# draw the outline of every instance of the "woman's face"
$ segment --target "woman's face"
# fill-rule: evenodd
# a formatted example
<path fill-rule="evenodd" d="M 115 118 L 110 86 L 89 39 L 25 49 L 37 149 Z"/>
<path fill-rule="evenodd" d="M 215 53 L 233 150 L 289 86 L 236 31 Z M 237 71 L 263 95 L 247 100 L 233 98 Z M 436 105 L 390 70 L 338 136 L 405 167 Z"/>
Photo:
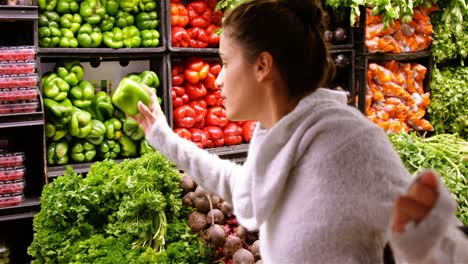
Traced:
<path fill-rule="evenodd" d="M 261 91 L 255 78 L 255 64 L 246 61 L 242 47 L 232 38 L 231 38 L 225 28 L 220 41 L 220 55 L 223 62 L 223 66 L 221 71 L 217 78 L 215 83 L 221 90 L 221 94 L 224 99 L 224 107 L 226 108 L 227 116 L 230 120 L 246 120 L 253 119 L 259 105 L 262 96 Z"/>

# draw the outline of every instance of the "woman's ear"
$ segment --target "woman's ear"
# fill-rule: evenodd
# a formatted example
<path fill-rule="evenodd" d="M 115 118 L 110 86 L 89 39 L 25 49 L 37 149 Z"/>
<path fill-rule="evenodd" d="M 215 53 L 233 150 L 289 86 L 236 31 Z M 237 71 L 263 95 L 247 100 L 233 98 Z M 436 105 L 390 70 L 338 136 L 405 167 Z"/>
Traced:
<path fill-rule="evenodd" d="M 259 54 L 256 61 L 255 70 L 255 75 L 257 82 L 261 82 L 269 78 L 271 73 L 272 73 L 273 63 L 273 59 L 272 55 L 268 52 L 263 51 Z"/>

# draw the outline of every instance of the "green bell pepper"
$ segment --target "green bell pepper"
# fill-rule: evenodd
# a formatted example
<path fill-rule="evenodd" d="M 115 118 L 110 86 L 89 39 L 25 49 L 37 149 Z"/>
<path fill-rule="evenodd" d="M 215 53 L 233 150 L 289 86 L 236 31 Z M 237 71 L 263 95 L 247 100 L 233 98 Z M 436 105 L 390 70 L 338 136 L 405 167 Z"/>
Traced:
<path fill-rule="evenodd" d="M 74 34 L 70 29 L 62 28 L 60 29 L 61 33 L 61 40 L 60 38 L 59 46 L 62 48 L 74 48 L 78 47 L 78 42 L 76 38 L 75 39 Z"/>
<path fill-rule="evenodd" d="M 56 22 L 52 22 L 50 26 L 46 26 L 40 27 L 38 30 L 39 44 L 40 47 L 55 47 L 60 43 L 61 37 L 61 32 L 59 28 L 54 25 L 51 25 Z"/>
<path fill-rule="evenodd" d="M 123 39 L 124 46 L 130 48 L 135 47 L 139 47 L 141 43 L 140 31 L 134 26 L 128 26 L 122 29 Z"/>
<path fill-rule="evenodd" d="M 70 120 L 73 109 L 71 102 L 67 98 L 59 102 L 51 99 L 45 98 L 43 100 L 45 113 L 46 115 L 46 119 L 51 122 L 57 127 L 61 127 L 62 128 L 66 126 Z"/>
<path fill-rule="evenodd" d="M 74 13 L 78 12 L 79 8 L 79 6 L 76 0 L 57 0 L 56 11 L 63 14 L 66 13 Z"/>
<path fill-rule="evenodd" d="M 132 140 L 137 141 L 143 138 L 144 138 L 145 134 L 143 129 L 136 120 L 130 117 L 127 117 L 123 124 L 123 134 L 131 138 Z"/>
<path fill-rule="evenodd" d="M 111 16 L 115 16 L 117 13 L 119 9 L 119 4 L 118 0 L 102 0 L 102 3 L 105 9 L 106 9 L 106 13 Z"/>
<path fill-rule="evenodd" d="M 139 7 L 141 11 L 151 11 L 156 10 L 157 5 L 155 0 L 139 0 Z"/>
<path fill-rule="evenodd" d="M 112 117 L 114 113 L 114 107 L 112 103 L 111 97 L 106 93 L 103 91 L 99 91 L 94 97 L 91 104 L 89 111 L 95 120 L 96 119 L 102 121 L 106 120 Z"/>
<path fill-rule="evenodd" d="M 142 83 L 150 87 L 154 87 L 155 88 L 159 87 L 160 82 L 158 77 L 156 73 L 154 71 L 146 70 L 139 75 L 140 79 L 140 83 Z"/>
<path fill-rule="evenodd" d="M 136 25 L 139 30 L 152 29 L 156 29 L 159 23 L 157 13 L 154 11 L 150 12 L 143 12 L 139 13 L 136 17 Z"/>
<path fill-rule="evenodd" d="M 86 81 L 81 81 L 78 85 L 71 88 L 70 93 L 71 100 L 74 106 L 78 107 L 78 108 L 82 109 L 90 107 L 94 98 L 94 87 L 90 82 Z"/>
<path fill-rule="evenodd" d="M 134 25 L 134 16 L 127 12 L 122 11 L 118 11 L 116 18 L 116 22 L 115 25 L 121 29 L 128 26 Z"/>
<path fill-rule="evenodd" d="M 141 83 L 141 79 L 139 74 L 135 73 L 130 73 L 132 74 L 128 74 L 126 77 L 136 82 Z"/>
<path fill-rule="evenodd" d="M 104 136 L 106 132 L 106 128 L 103 122 L 100 121 L 95 119 L 92 119 L 91 122 L 92 128 L 91 132 L 87 135 L 85 139 L 89 141 L 91 143 L 95 145 L 97 145 L 101 144 L 104 139 Z"/>
<path fill-rule="evenodd" d="M 120 7 L 123 11 L 130 12 L 138 12 L 138 6 L 139 0 L 121 0 L 119 1 Z"/>
<path fill-rule="evenodd" d="M 39 14 L 38 21 L 40 27 L 45 26 L 50 26 L 48 25 L 52 22 L 56 22 L 57 24 L 60 20 L 60 15 L 57 13 L 53 11 L 46 11 Z"/>
<path fill-rule="evenodd" d="M 39 0 L 37 1 L 39 9 L 39 10 L 43 11 L 41 10 L 51 11 L 55 9 L 57 4 L 57 0 Z"/>
<path fill-rule="evenodd" d="M 115 140 L 120 139 L 121 135 L 122 137 L 122 133 L 120 130 L 122 127 L 122 123 L 116 118 L 112 118 L 108 120 L 104 122 L 104 123 L 106 130 L 106 138 L 109 139 Z"/>
<path fill-rule="evenodd" d="M 82 19 L 80 15 L 78 14 L 65 14 L 60 18 L 60 22 L 61 28 L 66 28 L 70 29 L 73 33 L 76 33 L 79 29 L 81 27 Z"/>
<path fill-rule="evenodd" d="M 74 107 L 71 118 L 69 126 L 69 134 L 72 136 L 80 138 L 84 138 L 90 133 L 92 129 L 92 125 L 91 120 L 92 119 L 91 114 L 78 108 Z"/>
<path fill-rule="evenodd" d="M 73 62 L 68 62 L 61 64 L 63 65 L 58 65 L 57 70 L 56 68 L 57 75 L 65 81 L 71 86 L 76 86 L 79 82 L 83 80 L 84 74 L 84 70 L 82 66 L 79 62 L 80 61 L 71 61 Z"/>
<path fill-rule="evenodd" d="M 98 24 L 104 17 L 106 13 L 106 10 L 99 0 L 83 0 L 85 1 L 81 2 L 80 9 L 80 14 L 84 20 L 88 22 L 89 24 L 94 25 Z"/>
<path fill-rule="evenodd" d="M 77 41 L 78 39 L 79 46 L 86 48 L 95 48 L 100 46 L 102 42 L 102 36 L 101 31 L 99 27 L 93 27 L 91 24 L 87 23 L 83 25 L 82 25 L 78 32 Z"/>
<path fill-rule="evenodd" d="M 121 150 L 120 146 L 116 141 L 112 140 L 105 140 L 97 147 L 98 152 L 98 156 L 102 158 L 103 159 L 116 159 L 119 154 Z"/>
<path fill-rule="evenodd" d="M 64 165 L 68 163 L 68 143 L 64 140 L 66 139 L 59 140 L 61 141 L 51 143 L 47 148 L 47 161 L 48 165 Z"/>
<path fill-rule="evenodd" d="M 120 156 L 121 156 L 125 158 L 134 157 L 138 154 L 137 151 L 137 146 L 133 140 L 132 140 L 128 137 L 124 135 L 122 135 L 122 136 L 118 141 L 120 145 L 120 151 L 121 149 Z"/>
<path fill-rule="evenodd" d="M 61 139 L 67 135 L 68 134 L 68 130 L 64 127 L 59 127 L 51 123 L 46 123 L 45 129 L 46 131 L 46 135 L 47 139 L 49 139 L 53 141 L 57 141 Z"/>
<path fill-rule="evenodd" d="M 103 32 L 110 31 L 114 28 L 115 18 L 106 14 L 104 17 L 105 18 L 101 21 L 100 28 Z"/>
<path fill-rule="evenodd" d="M 152 147 L 146 139 L 142 139 L 140 143 L 140 155 L 145 155 L 143 154 L 155 152 L 154 148 Z"/>
<path fill-rule="evenodd" d="M 96 150 L 94 145 L 86 141 L 81 140 L 77 140 L 79 141 L 74 142 L 71 149 L 71 153 L 70 156 L 73 161 L 79 163 L 87 162 L 91 162 L 94 158 L 96 155 Z"/>
<path fill-rule="evenodd" d="M 122 48 L 124 43 L 123 42 L 123 34 L 121 29 L 119 28 L 112 28 L 114 29 L 110 32 L 104 32 L 103 35 L 103 41 L 105 45 L 111 48 L 118 49 L 118 48 Z"/>
<path fill-rule="evenodd" d="M 159 42 L 160 35 L 158 31 L 156 30 L 151 30 L 145 29 L 140 32 L 141 34 L 142 43 L 141 44 L 142 47 L 156 47 L 159 45 L 160 41 Z"/>
<path fill-rule="evenodd" d="M 137 103 L 140 101 L 146 105 L 148 105 L 151 103 L 151 99 L 150 94 L 146 90 L 144 86 L 126 77 L 121 80 L 121 81 L 112 96 L 112 101 L 115 106 L 127 114 L 133 116 L 139 113 L 137 106 Z"/>
<path fill-rule="evenodd" d="M 58 77 L 54 74 L 55 75 L 46 76 L 46 78 L 43 85 L 43 91 L 44 95 L 46 98 L 50 98 L 56 101 L 58 101 L 62 100 L 66 98 L 70 89 L 70 87 L 68 83 L 64 80 L 62 78 Z"/>

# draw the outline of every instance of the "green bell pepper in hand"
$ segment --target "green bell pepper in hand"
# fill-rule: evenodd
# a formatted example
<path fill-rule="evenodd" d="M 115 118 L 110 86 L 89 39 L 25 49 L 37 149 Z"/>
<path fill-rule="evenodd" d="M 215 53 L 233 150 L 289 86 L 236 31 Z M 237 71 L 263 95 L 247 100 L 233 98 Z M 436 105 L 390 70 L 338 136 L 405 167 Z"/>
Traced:
<path fill-rule="evenodd" d="M 122 136 L 118 141 L 120 145 L 120 155 L 125 158 L 134 157 L 138 154 L 137 151 L 137 146 L 133 140 L 132 140 L 128 137 L 124 135 L 122 135 Z"/>
<path fill-rule="evenodd" d="M 122 29 L 128 26 L 134 25 L 134 16 L 127 12 L 122 11 L 118 11 L 116 18 L 116 22 L 115 25 L 120 28 Z"/>
<path fill-rule="evenodd" d="M 72 114 L 69 126 L 69 134 L 72 136 L 80 138 L 84 138 L 90 133 L 92 129 L 92 125 L 91 120 L 92 119 L 91 114 L 87 112 L 75 107 L 72 112 Z"/>
<path fill-rule="evenodd" d="M 100 46 L 102 42 L 102 36 L 101 31 L 99 27 L 93 27 L 91 24 L 87 23 L 83 25 L 82 25 L 78 32 L 77 41 L 78 39 L 79 46 L 86 48 L 95 48 Z"/>
<path fill-rule="evenodd" d="M 119 4 L 118 0 L 102 0 L 102 3 L 105 9 L 106 9 L 106 13 L 111 16 L 115 16 L 117 13 L 119 9 Z"/>
<path fill-rule="evenodd" d="M 105 18 L 101 21 L 100 28 L 103 32 L 110 31 L 114 28 L 115 18 L 106 14 L 104 17 Z"/>
<path fill-rule="evenodd" d="M 60 15 L 57 13 L 53 11 L 46 11 L 40 14 L 39 13 L 38 22 L 40 27 L 45 26 L 49 26 L 51 22 L 54 22 L 59 23 L 60 19 Z"/>
<path fill-rule="evenodd" d="M 59 127 L 51 123 L 46 123 L 46 128 L 45 126 L 47 140 L 48 139 L 49 139 L 53 141 L 57 141 L 61 139 L 67 135 L 68 134 L 68 130 L 64 127 Z"/>
<path fill-rule="evenodd" d="M 74 13 L 78 12 L 79 8 L 79 6 L 76 0 L 57 0 L 56 11 L 63 14 L 66 13 Z"/>
<path fill-rule="evenodd" d="M 38 31 L 39 43 L 40 47 L 55 47 L 60 43 L 61 37 L 61 32 L 58 26 L 53 25 L 49 25 L 51 26 L 43 26 L 38 29 Z"/>
<path fill-rule="evenodd" d="M 94 145 L 86 141 L 80 140 L 79 140 L 72 144 L 71 152 L 70 156 L 72 160 L 78 163 L 89 162 L 93 160 L 96 155 L 96 150 Z"/>
<path fill-rule="evenodd" d="M 140 145 L 140 155 L 145 155 L 143 154 L 155 152 L 154 148 L 150 145 L 146 139 L 142 139 L 144 140 L 141 140 Z"/>
<path fill-rule="evenodd" d="M 73 61 L 71 62 L 67 62 L 63 64 L 58 66 L 56 70 L 58 76 L 68 83 L 71 86 L 76 86 L 79 82 L 83 80 L 84 74 L 84 70 L 80 63 L 77 61 Z"/>
<path fill-rule="evenodd" d="M 111 97 L 106 93 L 103 91 L 99 91 L 94 97 L 91 104 L 89 111 L 95 120 L 96 119 L 102 121 L 106 120 L 112 117 L 114 113 L 114 107 L 112 103 Z"/>
<path fill-rule="evenodd" d="M 139 0 L 121 0 L 119 1 L 120 7 L 123 11 L 130 12 L 138 12 L 138 6 Z"/>
<path fill-rule="evenodd" d="M 66 28 L 70 29 L 73 33 L 75 33 L 79 30 L 81 26 L 82 20 L 81 16 L 78 14 L 72 14 L 74 15 L 67 13 L 69 14 L 65 14 L 60 18 L 60 22 L 61 28 Z"/>
<path fill-rule="evenodd" d="M 118 48 L 122 48 L 124 43 L 123 42 L 123 37 L 122 30 L 119 28 L 112 28 L 114 29 L 110 32 L 104 32 L 103 35 L 103 40 L 104 44 L 111 48 L 118 49 Z"/>
<path fill-rule="evenodd" d="M 123 40 L 124 46 L 130 48 L 135 47 L 139 47 L 141 43 L 140 31 L 134 26 L 128 26 L 124 28 L 123 28 L 122 32 L 123 36 Z"/>
<path fill-rule="evenodd" d="M 116 118 L 112 118 L 104 122 L 105 127 L 106 131 L 106 137 L 107 139 L 118 140 L 122 136 L 122 132 L 120 130 L 122 127 L 122 125 L 120 121 Z"/>
<path fill-rule="evenodd" d="M 139 30 L 152 29 L 156 29 L 159 23 L 157 13 L 154 11 L 150 12 L 143 12 L 139 13 L 136 17 L 136 26 Z"/>
<path fill-rule="evenodd" d="M 51 76 L 46 76 L 43 85 L 43 91 L 44 95 L 46 98 L 50 98 L 56 101 L 58 101 L 62 100 L 66 98 L 70 89 L 69 85 L 66 81 L 54 74 L 49 75 Z"/>
<path fill-rule="evenodd" d="M 104 17 L 106 13 L 106 10 L 99 0 L 83 0 L 85 1 L 81 2 L 80 9 L 80 14 L 84 20 L 88 22 L 89 24 L 94 25 L 98 24 Z"/>
<path fill-rule="evenodd" d="M 136 120 L 130 117 L 127 117 L 123 124 L 123 134 L 131 138 L 132 140 L 137 141 L 143 138 L 144 138 L 145 134 L 143 129 Z"/>
<path fill-rule="evenodd" d="M 101 121 L 94 119 L 92 120 L 91 121 L 92 129 L 90 133 L 87 135 L 85 139 L 89 141 L 91 143 L 95 145 L 98 145 L 102 143 L 104 139 L 104 136 L 106 132 L 106 128 L 104 124 Z"/>
<path fill-rule="evenodd" d="M 140 83 L 142 83 L 150 87 L 154 87 L 155 88 L 159 87 L 160 82 L 158 77 L 156 73 L 152 71 L 148 70 L 144 70 L 139 76 L 140 78 Z"/>
<path fill-rule="evenodd" d="M 57 0 L 38 0 L 38 4 L 39 10 L 42 10 L 51 11 L 55 9 L 57 4 Z"/>
<path fill-rule="evenodd" d="M 59 140 L 61 141 L 51 143 L 47 148 L 47 161 L 48 165 L 64 165 L 68 163 L 68 143 L 64 140 L 66 139 Z"/>
<path fill-rule="evenodd" d="M 160 41 L 159 42 L 160 35 L 158 31 L 156 30 L 151 30 L 145 29 L 140 32 L 141 34 L 142 43 L 141 44 L 142 47 L 156 47 L 159 45 Z"/>
<path fill-rule="evenodd" d="M 61 38 L 59 43 L 59 47 L 64 48 L 74 48 L 78 47 L 78 42 L 76 38 L 75 39 L 74 34 L 70 29 L 62 28 L 60 29 L 61 33 Z"/>
<path fill-rule="evenodd" d="M 71 100 L 74 106 L 78 107 L 78 108 L 82 109 L 90 107 L 94 98 L 94 87 L 90 82 L 86 81 L 81 81 L 78 85 L 71 88 L 70 93 Z"/>
<path fill-rule="evenodd" d="M 51 122 L 56 126 L 65 127 L 68 123 L 70 121 L 73 110 L 73 107 L 70 101 L 66 99 L 59 102 L 51 99 L 45 98 L 43 99 L 45 114 L 46 112 L 46 119 Z"/>
<path fill-rule="evenodd" d="M 98 156 L 104 159 L 116 159 L 119 154 L 121 150 L 120 146 L 116 141 L 112 140 L 105 140 L 97 147 L 98 152 Z"/>
<path fill-rule="evenodd" d="M 154 0 L 139 0 L 139 7 L 141 11 L 151 11 L 156 10 L 156 1 Z"/>
<path fill-rule="evenodd" d="M 121 81 L 112 96 L 112 101 L 115 106 L 130 116 L 134 116 L 139 113 L 137 104 L 141 100 L 143 104 L 148 105 L 151 103 L 151 98 L 149 93 L 144 86 L 137 82 L 126 77 L 121 80 Z"/>

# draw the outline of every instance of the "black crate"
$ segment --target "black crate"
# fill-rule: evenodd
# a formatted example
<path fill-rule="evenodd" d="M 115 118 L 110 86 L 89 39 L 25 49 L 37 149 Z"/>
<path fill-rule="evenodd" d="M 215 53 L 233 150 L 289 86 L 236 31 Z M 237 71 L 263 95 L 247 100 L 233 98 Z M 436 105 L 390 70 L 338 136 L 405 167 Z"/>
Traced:
<path fill-rule="evenodd" d="M 330 83 L 324 84 L 324 86 L 337 91 L 337 87 L 341 87 L 348 95 L 348 104 L 354 106 L 355 106 L 356 85 L 355 78 L 355 64 L 356 58 L 354 49 L 344 49 L 342 50 L 331 50 L 330 53 L 332 59 L 336 62 L 339 62 L 343 60 L 336 59 L 342 56 L 346 59 L 347 63 L 343 64 L 342 62 L 338 64 L 335 63 L 335 75 L 333 79 Z"/>
<path fill-rule="evenodd" d="M 354 31 L 350 24 L 350 12 L 351 12 L 350 8 L 340 8 L 336 10 L 328 6 L 323 5 L 325 10 L 325 18 L 326 28 L 333 33 L 337 28 L 342 28 L 345 32 L 346 36 L 346 40 L 342 41 L 337 41 L 333 38 L 334 42 L 330 43 L 327 42 L 328 49 L 333 50 L 352 49 L 354 46 Z"/>

